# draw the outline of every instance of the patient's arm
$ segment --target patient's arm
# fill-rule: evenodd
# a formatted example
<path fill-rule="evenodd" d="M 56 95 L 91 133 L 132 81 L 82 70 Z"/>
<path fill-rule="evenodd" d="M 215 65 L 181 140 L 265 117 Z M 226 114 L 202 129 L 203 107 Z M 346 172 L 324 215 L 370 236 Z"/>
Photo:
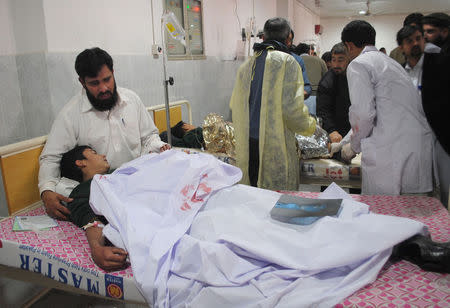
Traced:
<path fill-rule="evenodd" d="M 119 269 L 124 268 L 126 261 L 127 255 L 128 255 L 126 251 L 120 248 L 108 246 L 105 246 L 104 239 L 102 232 L 102 228 L 95 226 L 93 226 L 86 229 L 86 234 L 91 250 L 91 254 L 94 261 L 98 266 L 105 270 L 110 271 Z"/>

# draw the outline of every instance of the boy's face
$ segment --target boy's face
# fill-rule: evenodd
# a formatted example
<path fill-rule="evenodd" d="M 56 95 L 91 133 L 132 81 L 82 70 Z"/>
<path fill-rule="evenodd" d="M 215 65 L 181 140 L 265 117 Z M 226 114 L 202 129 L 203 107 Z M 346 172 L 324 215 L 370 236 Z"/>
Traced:
<path fill-rule="evenodd" d="M 97 154 L 95 150 L 88 148 L 83 151 L 83 154 L 85 158 L 82 162 L 85 169 L 85 171 L 87 171 L 92 174 L 104 174 L 109 170 L 110 166 L 107 160 L 105 155 L 101 155 Z"/>

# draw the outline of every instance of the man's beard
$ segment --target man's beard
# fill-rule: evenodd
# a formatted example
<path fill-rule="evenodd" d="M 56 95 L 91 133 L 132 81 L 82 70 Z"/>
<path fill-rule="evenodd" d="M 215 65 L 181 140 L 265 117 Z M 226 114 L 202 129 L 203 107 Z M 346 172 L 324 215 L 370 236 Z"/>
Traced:
<path fill-rule="evenodd" d="M 88 89 L 86 89 L 86 93 L 89 100 L 91 104 L 96 110 L 101 111 L 107 111 L 112 109 L 116 105 L 118 100 L 118 96 L 116 84 L 114 86 L 113 94 L 109 91 L 101 92 L 98 96 L 108 93 L 110 94 L 110 97 L 106 99 L 100 99 L 95 97 L 90 93 Z"/>
<path fill-rule="evenodd" d="M 418 58 L 416 59 L 420 58 L 423 52 L 419 46 L 415 46 L 411 49 L 410 56 L 414 58 Z"/>
<path fill-rule="evenodd" d="M 342 74 L 344 71 L 344 69 L 340 68 L 332 68 L 332 70 L 333 70 L 335 74 Z"/>
<path fill-rule="evenodd" d="M 434 42 L 431 42 L 435 45 L 439 47 L 442 47 L 443 43 L 444 45 L 444 40 L 440 34 L 435 40 Z"/>

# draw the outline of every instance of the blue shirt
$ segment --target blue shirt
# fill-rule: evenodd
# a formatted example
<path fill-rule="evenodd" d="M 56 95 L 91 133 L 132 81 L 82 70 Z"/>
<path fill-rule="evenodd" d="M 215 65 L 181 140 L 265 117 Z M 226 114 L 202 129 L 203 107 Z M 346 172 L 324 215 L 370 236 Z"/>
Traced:
<path fill-rule="evenodd" d="M 291 52 L 291 54 L 296 60 L 299 64 L 301 66 L 304 83 L 304 90 L 308 93 L 306 94 L 311 95 L 312 91 L 312 88 L 306 72 L 306 68 L 304 62 L 304 61 L 300 56 L 296 54 Z"/>

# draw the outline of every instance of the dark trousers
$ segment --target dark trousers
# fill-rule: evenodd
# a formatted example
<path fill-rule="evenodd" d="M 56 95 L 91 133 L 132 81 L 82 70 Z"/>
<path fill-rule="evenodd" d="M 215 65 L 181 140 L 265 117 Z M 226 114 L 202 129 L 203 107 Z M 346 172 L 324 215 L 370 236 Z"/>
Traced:
<path fill-rule="evenodd" d="M 250 181 L 250 185 L 256 187 L 257 187 L 259 168 L 259 139 L 249 138 L 249 165 L 248 170 Z"/>

